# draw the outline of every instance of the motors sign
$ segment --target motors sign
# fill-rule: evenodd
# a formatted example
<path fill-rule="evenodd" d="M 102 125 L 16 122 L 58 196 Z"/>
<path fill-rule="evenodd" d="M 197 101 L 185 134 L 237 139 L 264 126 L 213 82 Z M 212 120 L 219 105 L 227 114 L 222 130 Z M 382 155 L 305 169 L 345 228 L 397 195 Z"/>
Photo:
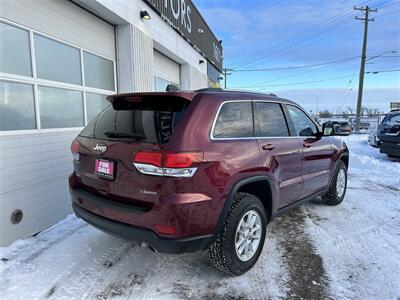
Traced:
<path fill-rule="evenodd" d="M 190 0 L 143 0 L 154 10 L 176 30 L 196 49 L 200 52 L 221 72 L 222 70 L 222 47 L 221 45 L 197 9 Z"/>

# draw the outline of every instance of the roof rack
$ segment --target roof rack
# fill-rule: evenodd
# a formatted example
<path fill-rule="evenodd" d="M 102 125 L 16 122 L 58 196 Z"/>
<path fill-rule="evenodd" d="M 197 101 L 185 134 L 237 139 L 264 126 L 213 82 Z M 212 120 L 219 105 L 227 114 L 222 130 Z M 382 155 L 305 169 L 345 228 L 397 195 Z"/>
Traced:
<path fill-rule="evenodd" d="M 275 97 L 279 97 L 275 94 L 271 93 L 265 93 L 248 90 L 234 89 L 228 89 L 224 91 L 231 92 L 246 93 L 250 93 L 266 95 Z"/>
<path fill-rule="evenodd" d="M 220 88 L 204 88 L 200 89 L 194 91 L 196 92 L 223 92 L 224 90 Z"/>
<path fill-rule="evenodd" d="M 246 93 L 250 93 L 266 95 L 274 97 L 279 97 L 275 94 L 271 93 L 265 93 L 257 92 L 246 90 L 231 89 L 213 88 L 204 88 L 200 89 L 194 91 L 196 92 L 229 92 Z"/>

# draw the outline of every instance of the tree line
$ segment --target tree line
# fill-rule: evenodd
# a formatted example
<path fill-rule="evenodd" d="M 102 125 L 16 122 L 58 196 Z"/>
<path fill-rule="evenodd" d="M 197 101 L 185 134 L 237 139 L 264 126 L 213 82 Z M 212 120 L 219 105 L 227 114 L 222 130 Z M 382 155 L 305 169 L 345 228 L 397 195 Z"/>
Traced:
<path fill-rule="evenodd" d="M 379 109 L 375 108 L 371 108 L 364 106 L 362 106 L 361 111 L 361 116 L 368 117 L 372 117 L 377 116 L 382 114 L 382 113 Z M 340 115 L 344 118 L 348 118 L 347 117 L 356 115 L 356 113 L 355 109 L 351 107 L 347 107 L 346 109 L 342 111 L 339 115 Z M 338 114 L 335 114 L 330 111 L 326 109 L 319 112 L 318 116 L 322 118 L 330 118 L 333 116 L 338 116 Z"/>

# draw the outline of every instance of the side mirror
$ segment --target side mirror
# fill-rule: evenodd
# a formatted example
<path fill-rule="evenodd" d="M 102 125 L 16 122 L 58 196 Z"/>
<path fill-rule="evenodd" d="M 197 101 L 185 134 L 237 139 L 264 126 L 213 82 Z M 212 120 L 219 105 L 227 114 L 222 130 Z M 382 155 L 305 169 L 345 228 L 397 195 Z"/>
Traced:
<path fill-rule="evenodd" d="M 335 133 L 335 129 L 333 124 L 331 123 L 326 123 L 324 124 L 323 124 L 322 128 L 323 136 L 333 136 Z"/>

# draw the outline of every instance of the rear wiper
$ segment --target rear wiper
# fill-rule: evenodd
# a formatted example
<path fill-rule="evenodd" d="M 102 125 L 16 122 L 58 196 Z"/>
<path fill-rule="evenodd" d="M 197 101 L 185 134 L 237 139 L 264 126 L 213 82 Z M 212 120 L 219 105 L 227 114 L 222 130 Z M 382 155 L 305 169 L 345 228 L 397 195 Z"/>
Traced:
<path fill-rule="evenodd" d="M 108 131 L 104 133 L 107 137 L 114 138 L 134 138 L 140 140 L 144 139 L 144 137 L 142 135 L 133 133 L 120 132 L 114 131 Z"/>

